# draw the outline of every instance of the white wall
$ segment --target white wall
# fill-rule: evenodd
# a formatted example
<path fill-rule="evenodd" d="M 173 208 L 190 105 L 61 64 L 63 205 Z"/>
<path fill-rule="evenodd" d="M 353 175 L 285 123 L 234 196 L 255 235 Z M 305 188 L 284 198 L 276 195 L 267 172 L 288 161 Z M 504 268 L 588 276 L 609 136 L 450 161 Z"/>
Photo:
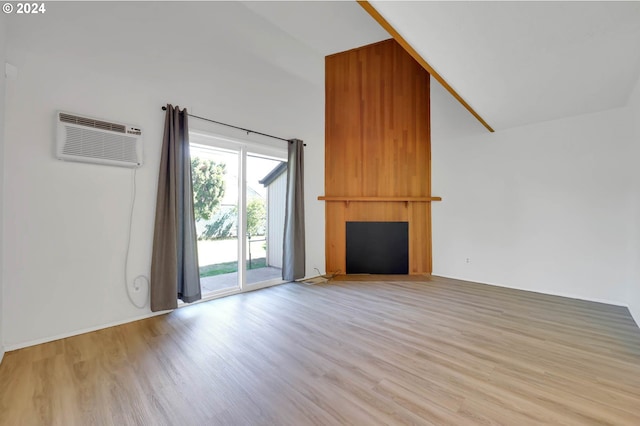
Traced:
<path fill-rule="evenodd" d="M 4 137 L 5 119 L 5 74 L 4 70 L 6 59 L 6 51 L 5 47 L 6 39 L 6 34 L 5 19 L 4 15 L 0 15 L 0 109 L 0 363 L 5 353 L 4 338 L 4 322 L 3 318 L 5 313 L 3 299 L 4 288 L 3 245 L 4 237 L 3 228 L 4 192 L 4 149 L 5 141 Z"/>
<path fill-rule="evenodd" d="M 192 113 L 282 136 L 302 138 L 307 143 L 305 172 L 308 276 L 324 270 L 324 204 L 315 199 L 324 189 L 324 88 L 322 55 L 310 56 L 296 40 L 265 25 L 259 17 L 244 14 L 242 21 L 228 17 L 243 7 L 232 2 L 152 3 L 54 2 L 43 15 L 20 19 L 14 15 L 3 17 L 8 25 L 6 60 L 18 67 L 19 79 L 7 83 L 2 248 L 4 297 L 0 296 L 0 342 L 11 349 L 149 315 L 148 309 L 138 310 L 129 303 L 122 278 L 130 193 L 130 171 L 120 168 L 60 162 L 54 159 L 54 113 L 58 109 L 141 125 L 145 132 L 145 164 L 139 171 L 129 276 L 149 272 L 157 173 L 164 115 L 159 107 L 168 102 L 188 107 Z M 443 196 L 443 202 L 433 204 L 433 246 L 435 274 L 531 290 L 631 305 L 637 320 L 640 309 L 640 247 L 628 235 L 640 236 L 637 168 L 638 148 L 638 110 L 630 107 L 489 134 L 433 80 L 432 107 L 433 194 Z M 191 120 L 192 127 L 240 138 L 245 134 Z M 258 34 L 259 44 L 243 43 Z"/>
<path fill-rule="evenodd" d="M 432 79 L 432 142 L 433 194 L 444 198 L 442 202 L 433 204 L 433 274 L 527 290 L 625 305 L 628 298 L 627 292 L 635 262 L 632 237 L 637 219 L 636 204 L 638 158 L 638 142 L 633 140 L 630 107 L 510 129 L 492 134 L 486 132 Z"/>
<path fill-rule="evenodd" d="M 630 235 L 634 246 L 633 273 L 633 278 L 629 284 L 628 289 L 627 301 L 630 311 L 639 327 L 640 325 L 640 167 L 636 167 L 636 175 L 634 181 L 634 189 L 636 200 L 634 215 L 635 221 L 635 232 Z M 633 143 L 636 148 L 635 159 L 640 158 L 640 118 L 640 77 L 631 95 L 629 101 L 629 107 L 631 110 L 631 117 L 633 125 Z"/>
<path fill-rule="evenodd" d="M 303 139 L 307 144 L 306 156 L 307 270 L 312 276 L 314 266 L 324 271 L 324 205 L 315 198 L 323 191 L 323 82 L 304 78 L 304 67 L 322 67 L 322 56 L 305 58 L 303 48 L 294 39 L 269 27 L 259 18 L 244 14 L 241 26 L 232 16 L 243 6 L 229 2 L 200 2 L 194 3 L 56 2 L 47 7 L 47 14 L 24 19 L 8 16 L 7 60 L 18 67 L 19 79 L 9 82 L 7 89 L 5 172 L 4 303 L 5 342 L 8 350 L 149 315 L 149 309 L 137 310 L 128 300 L 122 278 L 130 197 L 131 171 L 123 168 L 63 162 L 54 159 L 54 116 L 57 109 L 140 125 L 144 132 L 145 165 L 138 171 L 138 188 L 129 267 L 129 277 L 149 273 L 157 177 L 164 116 L 160 107 L 168 102 L 189 107 L 192 113 L 273 134 Z M 245 139 L 245 134 L 191 120 L 191 127 Z M 289 72 L 293 59 L 276 49 L 297 54 L 302 65 Z M 243 44 L 251 31 L 258 35 L 259 45 Z"/>

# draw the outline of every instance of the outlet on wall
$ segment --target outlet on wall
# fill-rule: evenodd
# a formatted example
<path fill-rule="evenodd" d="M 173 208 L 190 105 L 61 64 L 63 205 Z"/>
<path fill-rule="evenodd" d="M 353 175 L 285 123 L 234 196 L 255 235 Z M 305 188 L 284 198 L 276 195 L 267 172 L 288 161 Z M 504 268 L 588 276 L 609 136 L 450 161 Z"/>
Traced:
<path fill-rule="evenodd" d="M 471 262 L 470 263 L 470 258 L 466 258 L 465 261 L 465 263 L 470 264 Z"/>

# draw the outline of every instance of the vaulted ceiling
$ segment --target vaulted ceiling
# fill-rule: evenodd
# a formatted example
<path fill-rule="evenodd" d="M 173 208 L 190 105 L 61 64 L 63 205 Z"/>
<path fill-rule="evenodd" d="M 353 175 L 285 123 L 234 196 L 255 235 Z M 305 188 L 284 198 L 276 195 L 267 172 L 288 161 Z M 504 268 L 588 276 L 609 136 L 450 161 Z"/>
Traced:
<path fill-rule="evenodd" d="M 561 2 L 405 1 L 373 1 L 371 4 L 394 28 L 447 82 L 484 120 L 497 130 L 623 106 L 640 75 L 640 2 L 578 1 Z M 383 39 L 388 37 L 356 3 L 347 2 L 246 2 L 246 6 L 303 43 L 326 55 Z"/>
<path fill-rule="evenodd" d="M 640 2 L 633 1 L 623 2 L 596 1 L 544 2 L 493 2 L 371 1 L 373 5 L 416 51 L 494 128 L 500 129 L 625 106 L 632 89 L 640 76 Z"/>
<path fill-rule="evenodd" d="M 623 106 L 640 75 L 640 2 L 589 1 L 585 2 L 381 1 L 371 0 L 371 4 L 483 119 L 496 130 Z M 251 2 L 55 2 L 45 16 L 27 20 L 14 17 L 9 21 L 9 53 L 17 46 L 45 56 L 63 43 L 89 59 L 86 64 L 102 72 L 126 61 L 123 73 L 135 67 L 144 68 L 149 59 L 163 58 L 170 51 L 174 59 L 166 65 L 172 69 L 212 69 L 212 77 L 235 79 L 239 69 L 244 70 L 237 83 L 257 92 L 265 92 L 265 99 L 277 102 L 270 90 L 277 93 L 299 92 L 299 85 L 313 86 L 315 93 L 322 93 L 324 81 L 324 56 L 390 38 L 389 34 L 356 2 L 350 1 Z M 159 69 L 147 79 L 162 79 L 168 69 Z M 77 37 L 80 30 L 94 37 Z M 262 83 L 267 78 L 273 89 Z"/>

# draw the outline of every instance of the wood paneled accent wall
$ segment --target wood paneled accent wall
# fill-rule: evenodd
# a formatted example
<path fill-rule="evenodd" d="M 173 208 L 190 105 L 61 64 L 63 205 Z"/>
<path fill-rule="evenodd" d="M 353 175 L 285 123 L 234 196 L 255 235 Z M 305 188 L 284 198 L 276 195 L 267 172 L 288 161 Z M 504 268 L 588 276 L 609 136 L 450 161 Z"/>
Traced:
<path fill-rule="evenodd" d="M 325 197 L 430 197 L 430 139 L 429 74 L 393 39 L 325 57 L 325 64 L 325 109 Z M 409 271 L 413 274 L 431 273 L 431 216 L 430 203 L 426 201 L 377 201 L 326 201 L 326 271 L 346 273 L 345 252 L 345 222 L 350 221 L 409 221 Z"/>

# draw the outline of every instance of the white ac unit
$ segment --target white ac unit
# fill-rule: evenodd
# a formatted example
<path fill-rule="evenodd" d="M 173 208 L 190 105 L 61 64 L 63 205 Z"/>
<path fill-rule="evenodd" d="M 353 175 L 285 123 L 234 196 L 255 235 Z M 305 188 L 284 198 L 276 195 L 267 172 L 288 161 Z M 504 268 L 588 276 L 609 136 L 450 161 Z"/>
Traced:
<path fill-rule="evenodd" d="M 57 133 L 56 154 L 58 159 L 64 160 L 102 164 L 126 167 L 140 167 L 142 163 L 142 131 L 139 127 L 120 123 L 106 121 L 65 112 L 57 111 Z"/>

